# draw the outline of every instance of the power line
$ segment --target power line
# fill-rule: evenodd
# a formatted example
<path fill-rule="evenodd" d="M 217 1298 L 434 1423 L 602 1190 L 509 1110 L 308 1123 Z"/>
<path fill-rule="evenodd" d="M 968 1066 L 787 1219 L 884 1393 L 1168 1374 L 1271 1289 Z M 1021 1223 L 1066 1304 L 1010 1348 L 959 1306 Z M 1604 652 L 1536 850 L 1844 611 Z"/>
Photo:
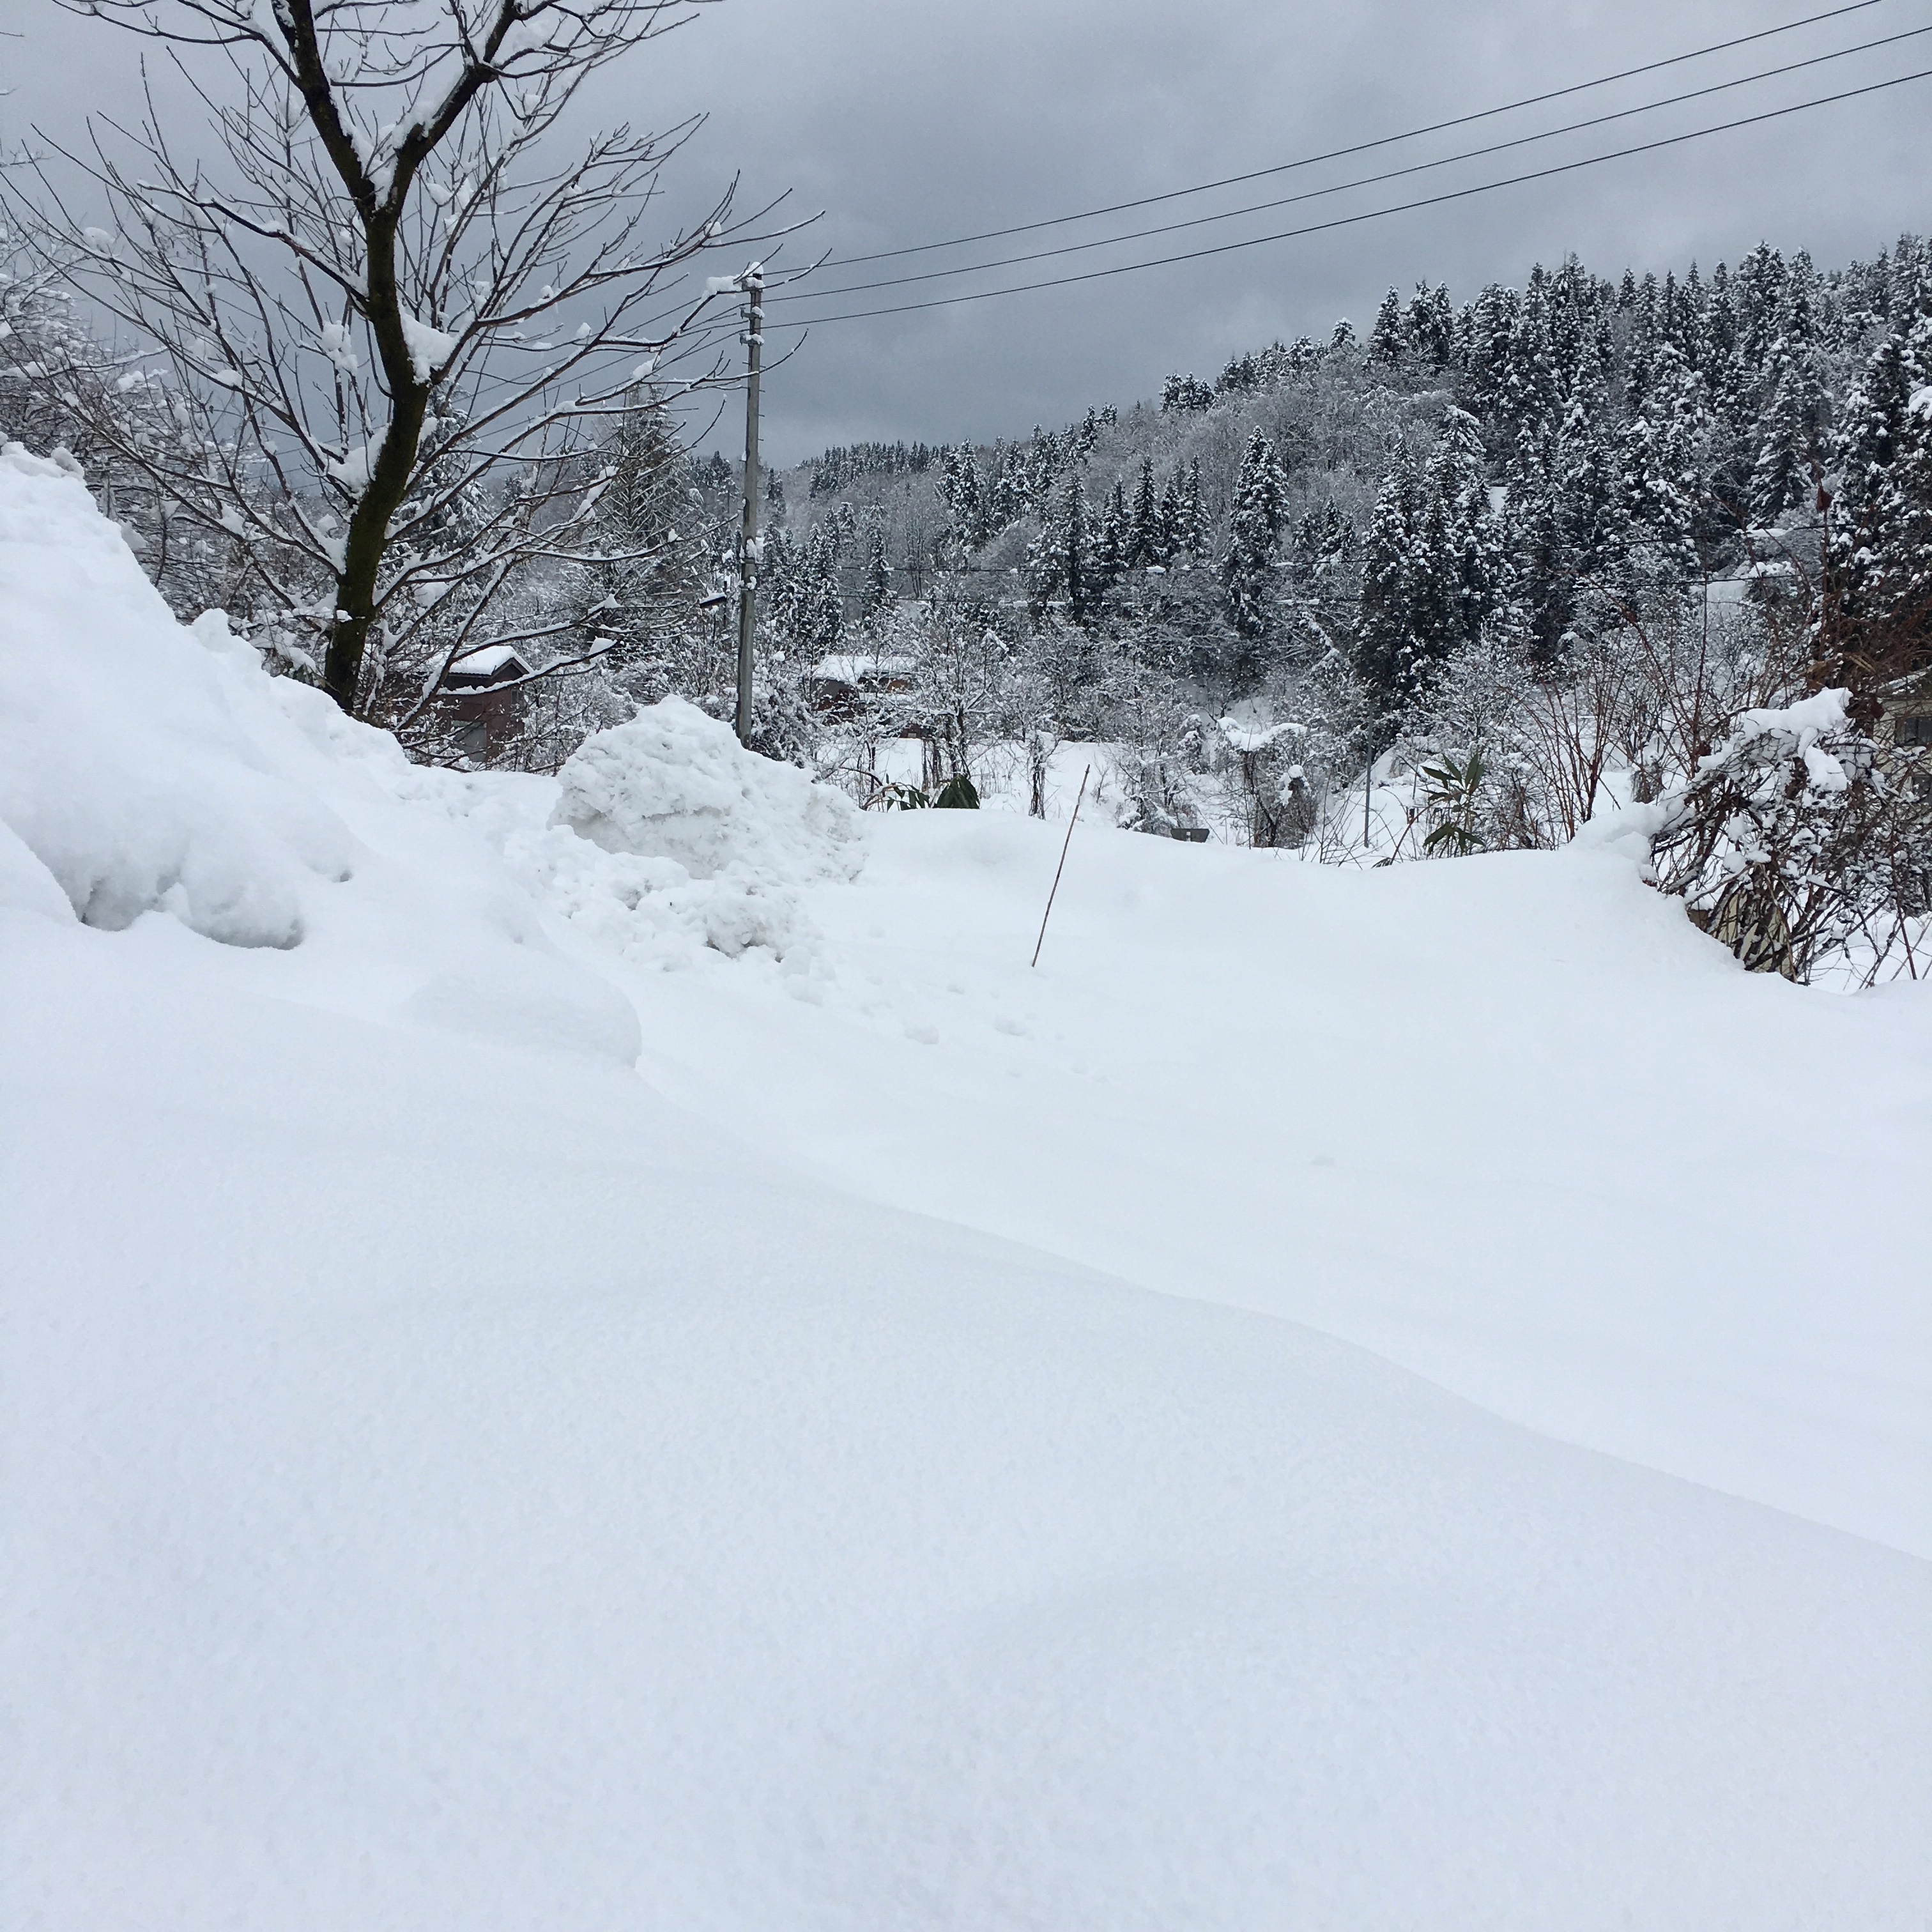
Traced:
<path fill-rule="evenodd" d="M 1189 187 L 1073 213 L 956 238 L 836 259 L 828 266 L 856 266 L 1006 237 L 1150 206 L 1364 153 L 1433 133 L 1444 131 L 1664 69 L 1864 10 L 1881 0 L 1851 0 L 1851 3 L 1654 62 L 1367 142 Z"/>
<path fill-rule="evenodd" d="M 1297 228 L 1139 262 L 1088 271 L 1004 287 L 766 326 L 802 329 L 828 323 L 919 311 L 1090 281 L 1213 256 L 1339 229 L 1394 214 L 1429 208 L 1661 149 L 1932 78 L 1932 68 L 1840 92 L 1597 155 L 1382 208 L 1370 210 Z"/>
<path fill-rule="evenodd" d="M 1661 99 L 1478 148 L 1292 195 L 1198 217 L 981 262 L 827 289 L 809 290 L 772 298 L 772 304 L 829 299 L 843 296 L 984 272 L 1172 233 L 1333 196 L 1489 156 L 1730 91 L 1932 33 L 1930 24 Z"/>

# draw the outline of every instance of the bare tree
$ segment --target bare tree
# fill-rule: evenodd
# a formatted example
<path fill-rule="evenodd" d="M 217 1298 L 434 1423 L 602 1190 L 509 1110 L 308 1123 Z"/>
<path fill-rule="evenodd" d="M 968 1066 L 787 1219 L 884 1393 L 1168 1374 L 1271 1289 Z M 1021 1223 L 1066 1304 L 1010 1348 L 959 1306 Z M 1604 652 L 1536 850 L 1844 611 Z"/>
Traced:
<path fill-rule="evenodd" d="M 170 364 L 175 436 L 152 437 L 124 413 L 104 410 L 94 434 L 181 514 L 246 542 L 268 608 L 318 648 L 323 686 L 344 710 L 408 728 L 431 706 L 452 668 L 504 642 L 525 650 L 542 676 L 596 657 L 604 640 L 580 638 L 560 656 L 561 619 L 504 634 L 490 628 L 506 584 L 536 566 L 618 562 L 596 539 L 599 434 L 646 394 L 658 407 L 725 377 L 717 296 L 730 280 L 690 287 L 685 266 L 708 250 L 747 244 L 728 188 L 697 220 L 654 239 L 645 228 L 664 164 L 696 124 L 657 136 L 619 128 L 558 157 L 558 122 L 592 73 L 690 16 L 668 0 L 65 0 L 62 4 L 162 43 L 207 109 L 225 168 L 186 158 L 164 129 L 152 88 L 138 128 L 91 128 L 91 152 L 62 156 L 108 203 L 112 232 L 83 221 L 46 164 L 14 202 L 38 256 Z"/>

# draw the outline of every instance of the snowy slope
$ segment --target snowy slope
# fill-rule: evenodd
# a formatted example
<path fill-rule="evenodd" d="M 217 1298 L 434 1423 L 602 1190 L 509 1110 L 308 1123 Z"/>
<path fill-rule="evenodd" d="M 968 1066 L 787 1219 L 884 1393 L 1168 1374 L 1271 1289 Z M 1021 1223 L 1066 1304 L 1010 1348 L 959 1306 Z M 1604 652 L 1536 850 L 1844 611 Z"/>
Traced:
<path fill-rule="evenodd" d="M 932 944 L 1018 906 L 1039 829 L 958 819 L 877 830 L 857 884 L 799 883 L 782 947 L 728 958 L 704 935 L 769 888 L 572 854 L 542 784 L 442 782 L 213 638 L 175 630 L 69 482 L 0 460 L 0 754 L 14 778 L 0 856 L 0 1215 L 8 1234 L 0 1438 L 0 1923 L 28 1928 L 628 1928 L 1916 1927 L 1931 1882 L 1927 1564 L 1875 1543 L 1526 1430 L 1280 1313 L 1209 1305 L 1206 1286 L 1244 1300 L 1238 1240 L 1206 1255 L 1186 1297 L 1156 1293 L 1063 1257 L 1131 1216 L 1151 1164 L 1118 1168 L 1134 1115 L 1073 1062 L 1138 1011 L 1143 1108 L 1165 1092 L 1179 1142 L 1259 1090 L 1274 1019 L 1257 1012 L 1250 1063 L 1202 1063 L 1210 1007 L 1234 998 L 1282 913 L 1221 856 L 1123 842 L 1056 912 L 1058 993 L 1016 990 L 1004 932 L 956 963 Z M 1200 965 L 1140 946 L 1112 1006 L 1074 950 L 1122 946 L 1126 889 L 1226 923 L 1234 961 L 1184 1025 L 1173 992 Z M 1029 1163 L 1088 1192 L 1028 1246 L 979 1230 Z M 1380 1138 L 1326 1138 L 1309 1156 L 1384 1158 L 1384 1217 L 1413 1172 L 1402 1122 L 1367 1115 Z M 154 862 L 119 868 L 111 929 L 74 916 L 140 824 Z M 995 1075 L 1015 1154 L 997 1167 L 974 1138 Z M 760 1054 L 755 1147 L 699 1118 L 732 1115 Z M 210 937 L 215 904 L 272 907 L 244 933 Z M 1344 1283 L 1341 1258 L 1304 1235 L 1303 1274 Z M 1524 1374 L 1500 1316 L 1469 1342 Z M 160 662 L 173 706 L 154 711 L 129 668 Z M 926 1202 L 952 1139 L 962 1200 Z M 248 850 L 224 802 L 258 784 Z M 1655 984 L 1700 983 L 1660 939 Z M 1261 1170 L 1225 1165 L 1219 1184 L 1237 1202 Z M 1681 1382 L 1660 1372 L 1653 1406 L 1687 1411 Z"/>
<path fill-rule="evenodd" d="M 686 974 L 658 994 L 682 1022 L 647 1040 L 644 1067 L 663 1090 L 846 1187 L 1043 1248 L 1157 1289 L 1294 1317 L 1362 1344 L 1537 1429 L 1932 1556 L 1932 1318 L 1924 1202 L 1932 1163 L 1932 989 L 1908 984 L 1852 998 L 1744 975 L 1637 878 L 1634 855 L 1610 846 L 1346 873 L 1243 850 L 1184 846 L 1081 824 L 1036 972 L 1026 965 L 1065 828 L 936 812 L 880 819 L 857 886 L 806 896 L 836 974 L 818 1010 Z M 774 1089 L 809 1094 L 810 1112 L 770 1104 Z"/>

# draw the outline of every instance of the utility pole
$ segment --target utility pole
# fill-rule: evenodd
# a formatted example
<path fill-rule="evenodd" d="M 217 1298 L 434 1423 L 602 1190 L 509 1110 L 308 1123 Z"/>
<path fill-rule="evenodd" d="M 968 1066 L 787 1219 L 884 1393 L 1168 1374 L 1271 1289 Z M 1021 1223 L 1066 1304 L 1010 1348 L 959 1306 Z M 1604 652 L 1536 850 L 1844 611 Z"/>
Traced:
<path fill-rule="evenodd" d="M 764 281 L 762 263 L 754 262 L 742 274 L 739 284 L 748 298 L 746 340 L 748 349 L 747 398 L 742 518 L 740 552 L 740 594 L 736 728 L 740 742 L 748 745 L 752 733 L 757 586 L 760 550 L 758 529 L 759 430 Z"/>

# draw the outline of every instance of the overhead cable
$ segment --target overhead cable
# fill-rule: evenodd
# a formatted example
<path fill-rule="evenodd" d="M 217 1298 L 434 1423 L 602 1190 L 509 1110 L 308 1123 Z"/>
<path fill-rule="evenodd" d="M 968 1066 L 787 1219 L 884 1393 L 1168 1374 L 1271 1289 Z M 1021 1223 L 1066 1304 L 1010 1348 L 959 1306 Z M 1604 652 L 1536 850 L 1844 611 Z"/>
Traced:
<path fill-rule="evenodd" d="M 1184 188 L 1069 214 L 946 239 L 834 259 L 829 266 L 850 266 L 1000 238 L 1154 205 L 1367 152 L 1610 85 L 1866 10 L 1882 0 L 1851 0 L 1851 3 L 1666 58 L 1378 139 Z"/>
<path fill-rule="evenodd" d="M 1148 269 L 1234 253 L 1454 202 L 1765 123 L 1932 78 L 1932 68 L 1776 109 L 1586 158 L 1384 208 L 1366 211 L 1295 228 L 1138 262 L 1105 267 L 1006 286 L 781 322 L 768 319 L 766 326 L 795 328 L 939 308 L 1140 272 Z"/>
<path fill-rule="evenodd" d="M 806 289 L 769 298 L 772 305 L 818 300 L 976 274 L 1099 249 L 1185 230 L 1312 201 L 1487 157 L 1744 87 L 1932 33 L 1930 24 L 1688 92 L 1532 134 L 1298 194 L 1149 227 L 968 265 L 930 270 L 828 289 Z"/>

